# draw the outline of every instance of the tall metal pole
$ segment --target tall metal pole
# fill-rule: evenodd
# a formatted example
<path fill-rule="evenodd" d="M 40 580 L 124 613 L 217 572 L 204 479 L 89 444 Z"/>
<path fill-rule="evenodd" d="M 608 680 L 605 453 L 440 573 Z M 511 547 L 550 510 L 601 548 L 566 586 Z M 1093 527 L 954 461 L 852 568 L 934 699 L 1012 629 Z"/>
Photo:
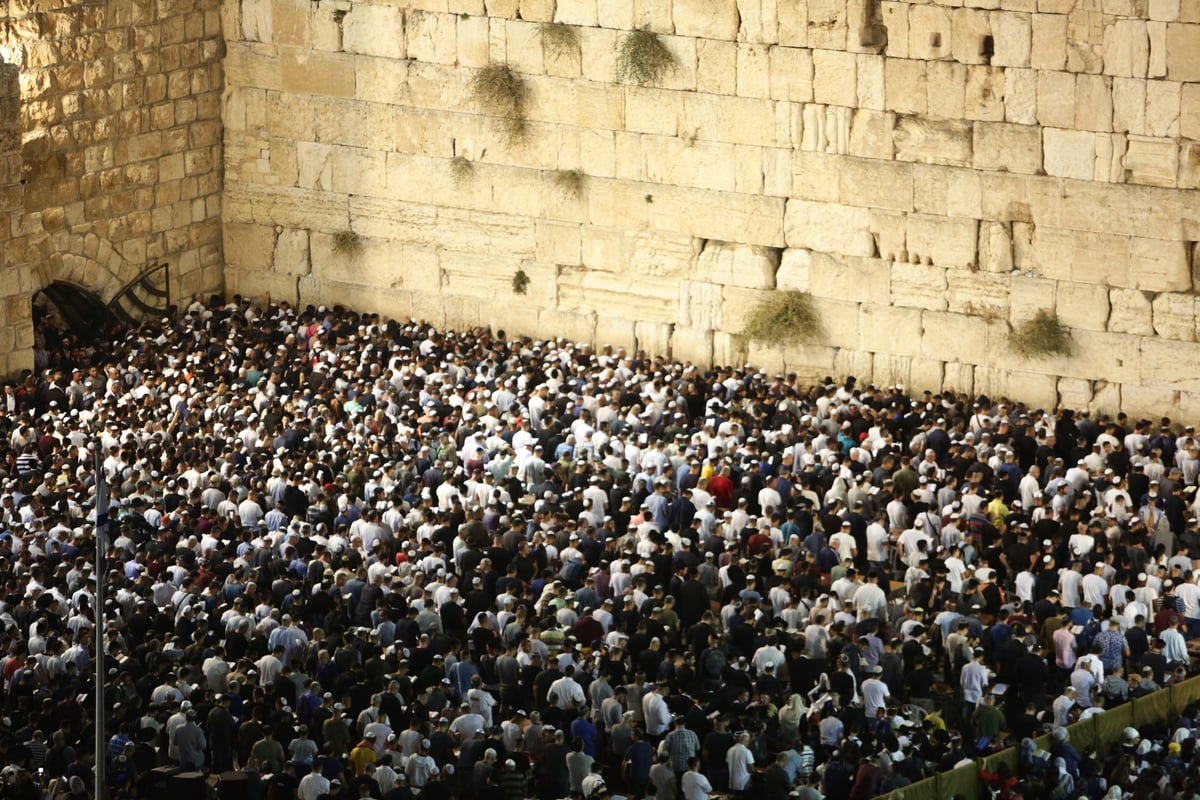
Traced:
<path fill-rule="evenodd" d="M 103 467 L 103 457 L 101 440 L 97 439 L 95 447 L 95 526 L 96 576 L 95 611 L 96 616 L 94 648 L 95 652 L 95 694 L 94 727 L 95 735 L 94 768 L 97 800 L 105 800 L 107 795 L 106 772 L 107 743 L 105 735 L 106 727 L 105 690 L 106 672 L 105 667 L 104 638 L 106 630 L 104 596 L 106 573 L 104 565 L 107 545 L 109 503 Z"/>

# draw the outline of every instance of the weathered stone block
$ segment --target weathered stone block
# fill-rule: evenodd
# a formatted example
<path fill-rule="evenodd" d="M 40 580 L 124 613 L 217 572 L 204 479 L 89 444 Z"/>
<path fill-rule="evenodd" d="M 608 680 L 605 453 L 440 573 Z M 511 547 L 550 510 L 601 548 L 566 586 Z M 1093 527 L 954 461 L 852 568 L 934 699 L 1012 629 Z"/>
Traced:
<path fill-rule="evenodd" d="M 1180 135 L 1180 119 L 1182 87 L 1178 83 L 1163 81 L 1147 81 L 1146 88 L 1145 134 L 1157 137 L 1174 137 Z"/>
<path fill-rule="evenodd" d="M 1196 342 L 1196 298 L 1190 294 L 1168 293 L 1160 293 L 1152 300 L 1153 327 L 1156 334 L 1164 338 L 1188 342 Z"/>
<path fill-rule="evenodd" d="M 737 47 L 735 43 L 704 39 L 696 39 L 697 65 L 697 92 L 727 95 L 735 93 L 737 76 Z M 801 52 L 810 61 L 807 71 L 808 95 L 807 100 L 811 100 L 811 56 L 805 51 L 786 48 L 792 51 L 796 60 L 800 59 Z M 799 69 L 798 75 L 794 78 L 802 84 L 803 69 Z M 772 48 L 771 53 L 773 70 L 775 51 L 784 48 Z M 775 91 L 776 86 L 773 82 L 771 90 Z M 785 55 L 780 57 L 786 60 L 790 57 Z M 791 64 L 798 68 L 800 64 Z M 772 71 L 773 81 L 775 76 Z"/>
<path fill-rule="evenodd" d="M 961 314 L 925 310 L 922 314 L 922 328 L 921 355 L 932 358 L 978 363 L 986 360 L 988 351 L 987 341 L 988 325 L 983 319 Z"/>
<path fill-rule="evenodd" d="M 973 129 L 973 165 L 978 169 L 996 170 L 1036 175 L 1042 168 L 1042 153 L 1041 128 L 1034 126 L 1015 125 L 1004 123 L 977 122 Z"/>
<path fill-rule="evenodd" d="M 812 51 L 805 49 L 777 46 L 769 49 L 770 95 L 773 99 L 795 102 L 813 102 L 813 60 Z"/>
<path fill-rule="evenodd" d="M 1038 105 L 1037 90 L 1038 72 L 1030 69 L 1008 68 L 1006 72 L 1005 95 L 1005 121 L 1025 125 L 1037 124 Z"/>
<path fill-rule="evenodd" d="M 359 53 L 367 55 L 400 59 L 405 57 L 404 12 L 399 8 L 389 6 L 356 4 L 343 20 L 343 48 L 348 52 Z"/>
<path fill-rule="evenodd" d="M 713 356 L 713 332 L 709 329 L 692 328 L 676 325 L 672 334 L 671 347 L 672 357 L 682 362 L 689 362 L 699 365 L 711 365 Z M 599 332 L 600 326 L 598 321 L 597 328 Z"/>
<path fill-rule="evenodd" d="M 1129 182 L 1154 186 L 1173 187 L 1177 185 L 1178 169 L 1178 148 L 1171 140 L 1130 135 L 1123 162 Z"/>
<path fill-rule="evenodd" d="M 986 66 L 968 66 L 964 100 L 964 116 L 968 119 L 999 122 L 1005 119 L 1004 92 L 1006 77 L 1003 69 Z"/>
<path fill-rule="evenodd" d="M 1007 274 L 1011 272 L 1014 264 L 1012 235 L 1009 224 L 985 221 L 980 223 L 978 251 L 978 267 L 988 273 Z"/>
<path fill-rule="evenodd" d="M 912 5 L 909 10 L 908 43 L 909 58 L 932 61 L 950 57 L 952 45 L 952 9 L 931 5 Z"/>
<path fill-rule="evenodd" d="M 1014 10 L 991 14 L 991 26 L 994 39 L 994 54 L 990 62 L 993 66 L 1022 68 L 1031 66 L 1032 36 L 1032 15 Z"/>
<path fill-rule="evenodd" d="M 991 21 L 987 11 L 974 8 L 964 7 L 954 9 L 952 19 L 952 37 L 951 46 L 953 59 L 963 64 L 982 64 L 990 60 L 985 55 L 983 46 L 985 37 L 991 37 Z"/>
<path fill-rule="evenodd" d="M 1065 14 L 1035 14 L 1032 18 L 1032 43 L 1030 61 L 1033 68 L 1041 70 L 1062 70 L 1066 63 L 1067 23 L 1068 19 Z"/>
<path fill-rule="evenodd" d="M 877 209 L 870 209 L 870 231 L 875 241 L 875 248 L 879 257 L 886 261 L 908 261 L 907 242 L 907 214 L 900 212 L 893 212 Z"/>
<path fill-rule="evenodd" d="M 1154 333 L 1152 304 L 1146 293 L 1137 290 L 1113 288 L 1109 292 L 1111 308 L 1108 324 L 1109 332 L 1143 335 L 1150 335 Z"/>
<path fill-rule="evenodd" d="M 739 21 L 737 4 L 731 0 L 720 0 L 714 3 L 707 0 L 673 0 L 672 9 L 675 30 L 678 35 L 729 41 L 737 40 Z"/>
<path fill-rule="evenodd" d="M 887 265 L 877 259 L 842 256 L 820 253 L 812 253 L 810 267 L 810 291 L 814 297 L 865 303 L 884 304 L 890 302 L 890 273 Z"/>
<path fill-rule="evenodd" d="M 1146 99 L 1147 81 L 1136 78 L 1118 78 L 1113 79 L 1113 115 L 1112 129 L 1116 132 L 1126 132 L 1134 134 L 1144 134 L 1146 118 Z"/>
<path fill-rule="evenodd" d="M 1044 162 L 1046 174 L 1081 180 L 1092 180 L 1095 163 L 1095 134 L 1088 131 L 1067 130 L 1047 127 L 1043 129 Z"/>
<path fill-rule="evenodd" d="M 1009 315 L 1009 292 L 1010 280 L 1009 276 L 972 270 L 952 269 L 947 271 L 947 310 L 980 318 L 989 323 L 1007 319 Z"/>
<path fill-rule="evenodd" d="M 1146 78 L 1149 59 L 1149 40 L 1145 21 L 1134 19 L 1116 19 L 1104 28 L 1104 71 L 1105 75 Z"/>
<path fill-rule="evenodd" d="M 917 308 L 927 310 L 945 310 L 947 306 L 946 291 L 947 287 L 946 268 L 937 266 L 896 262 L 890 265 L 890 284 L 892 305 L 902 307 Z"/>
<path fill-rule="evenodd" d="M 1075 114 L 1076 78 L 1073 74 L 1064 72 L 1040 71 L 1038 75 L 1038 121 L 1042 125 L 1066 128 L 1074 128 Z"/>
<path fill-rule="evenodd" d="M 779 264 L 779 254 L 775 249 L 723 242 L 709 242 L 699 256 L 694 273 L 697 280 L 721 285 L 757 289 L 775 289 L 775 277 Z"/>
<path fill-rule="evenodd" d="M 1112 128 L 1113 107 L 1111 87 L 1111 79 L 1100 75 L 1081 74 L 1076 76 L 1076 84 L 1075 127 L 1079 129 L 1106 132 L 1110 132 Z"/>
<path fill-rule="evenodd" d="M 781 45 L 796 47 L 809 47 L 808 4 L 797 0 L 784 0 L 777 3 L 778 27 L 778 40 Z"/>
<path fill-rule="evenodd" d="M 814 74 L 813 81 L 814 100 L 818 103 L 840 106 L 853 107 L 857 105 L 857 62 L 854 53 L 828 50 L 814 50 L 813 55 Z"/>
<path fill-rule="evenodd" d="M 589 27 L 595 27 L 598 23 L 598 10 L 597 0 L 557 0 L 555 15 L 555 21 L 568 24 Z"/>
<path fill-rule="evenodd" d="M 911 214 L 908 218 L 907 242 L 910 260 L 918 258 L 922 261 L 948 267 L 973 267 L 977 258 L 978 220 L 934 216 L 923 214 Z"/>
<path fill-rule="evenodd" d="M 896 158 L 902 161 L 959 166 L 970 166 L 973 154 L 973 123 L 950 120 L 941 120 L 924 117 L 900 117 L 897 123 L 894 135 Z"/>
<path fill-rule="evenodd" d="M 1171 80 L 1189 82 L 1200 81 L 1200 25 L 1177 23 L 1170 23 L 1167 27 L 1166 52 L 1167 62 L 1167 75 Z"/>
<path fill-rule="evenodd" d="M 864 109 L 859 109 L 854 112 L 851 128 L 849 151 L 851 155 L 867 158 L 889 160 L 893 158 L 893 134 L 896 124 L 895 114 Z"/>
<path fill-rule="evenodd" d="M 918 309 L 902 308 L 865 303 L 861 307 L 861 349 L 868 352 L 913 356 L 921 354 L 921 342 L 923 334 L 922 317 L 923 312 Z"/>
<path fill-rule="evenodd" d="M 788 246 L 844 255 L 869 256 L 874 255 L 874 243 L 869 231 L 869 214 L 866 208 L 811 202 L 795 199 L 787 201 L 784 222 L 785 240 Z"/>
<path fill-rule="evenodd" d="M 1009 304 L 1009 319 L 1012 324 L 1017 325 L 1032 319 L 1042 310 L 1053 312 L 1055 307 L 1056 281 L 1020 275 L 1012 275 L 1010 279 Z"/>
<path fill-rule="evenodd" d="M 1154 239 L 1135 236 L 1131 239 L 1130 246 L 1129 272 L 1131 285 L 1139 289 L 1150 291 L 1185 291 L 1191 288 L 1191 273 L 1186 242 Z"/>
<path fill-rule="evenodd" d="M 777 290 L 793 290 L 809 292 L 811 284 L 811 255 L 810 251 L 794 248 L 785 248 L 782 253 L 780 264 L 775 277 Z"/>
<path fill-rule="evenodd" d="M 1149 336 L 1142 339 L 1139 360 L 1141 382 L 1144 386 L 1159 388 L 1168 391 L 1200 392 L 1200 379 L 1193 370 L 1182 369 L 1181 365 L 1197 363 L 1196 359 L 1200 357 L 1200 343 L 1175 341 Z"/>
<path fill-rule="evenodd" d="M 888 58 L 885 62 L 885 107 L 900 114 L 925 114 L 928 108 L 926 89 L 926 64 L 922 61 L 908 59 Z"/>
<path fill-rule="evenodd" d="M 843 51 L 847 48 L 848 25 L 847 0 L 808 0 L 807 5 L 808 46 L 814 48 Z"/>

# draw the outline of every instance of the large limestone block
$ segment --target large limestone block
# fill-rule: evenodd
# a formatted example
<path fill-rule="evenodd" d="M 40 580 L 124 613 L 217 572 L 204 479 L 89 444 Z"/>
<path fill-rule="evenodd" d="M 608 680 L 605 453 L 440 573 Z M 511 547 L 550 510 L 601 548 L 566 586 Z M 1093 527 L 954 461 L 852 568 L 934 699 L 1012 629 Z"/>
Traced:
<path fill-rule="evenodd" d="M 1085 130 L 1108 132 L 1112 130 L 1113 105 L 1111 87 L 1111 79 L 1101 75 L 1081 74 L 1077 76 L 1075 118 L 1074 127 Z"/>
<path fill-rule="evenodd" d="M 269 42 L 273 40 L 272 31 L 273 4 L 268 0 L 246 0 L 240 4 L 241 12 L 241 30 L 243 40 L 254 42 Z"/>
<path fill-rule="evenodd" d="M 336 192 L 380 197 L 387 196 L 387 170 L 385 153 L 356 147 L 333 147 L 331 156 L 332 189 Z"/>
<path fill-rule="evenodd" d="M 684 283 L 680 321 L 694 328 L 704 330 L 715 330 L 723 328 L 723 287 L 717 284 L 699 281 L 689 281 Z"/>
<path fill-rule="evenodd" d="M 841 199 L 844 204 L 902 211 L 910 211 L 913 207 L 913 192 L 912 169 L 910 164 L 869 159 L 847 159 L 841 171 Z"/>
<path fill-rule="evenodd" d="M 773 99 L 795 102 L 813 102 L 813 73 L 814 69 L 812 51 L 806 49 L 777 46 L 769 50 L 770 68 L 770 95 Z"/>
<path fill-rule="evenodd" d="M 1114 78 L 1112 95 L 1114 112 L 1112 129 L 1117 132 L 1126 132 L 1134 134 L 1146 134 L 1146 101 L 1147 81 L 1136 78 Z"/>
<path fill-rule="evenodd" d="M 1200 188 L 1200 143 L 1194 142 L 1189 142 L 1181 145 L 1179 160 L 1179 185 L 1181 189 L 1193 189 Z"/>
<path fill-rule="evenodd" d="M 1043 129 L 1044 163 L 1046 173 L 1053 176 L 1085 180 L 1089 180 L 1093 177 L 1095 162 L 1095 134 L 1088 131 L 1067 130 L 1047 127 Z"/>
<path fill-rule="evenodd" d="M 778 32 L 778 44 L 795 47 L 809 47 L 808 36 L 809 31 L 808 20 L 808 5 L 807 0 L 777 0 Z"/>
<path fill-rule="evenodd" d="M 1009 321 L 1016 326 L 1035 318 L 1040 311 L 1053 311 L 1055 306 L 1056 282 L 1048 279 L 1013 274 L 1010 279 L 1009 304 Z"/>
<path fill-rule="evenodd" d="M 1153 326 L 1156 335 L 1169 339 L 1187 342 L 1196 342 L 1196 298 L 1190 294 L 1171 293 L 1167 292 L 1156 295 L 1152 302 Z"/>
<path fill-rule="evenodd" d="M 695 271 L 696 279 L 722 285 L 758 289 L 775 289 L 775 277 L 780 258 L 776 249 L 722 242 L 709 242 L 700 254 Z"/>
<path fill-rule="evenodd" d="M 737 46 L 737 75 L 736 88 L 738 96 L 747 97 L 766 98 L 774 96 L 771 87 L 771 72 L 770 51 L 774 49 L 766 45 L 754 43 L 742 43 Z"/>
<path fill-rule="evenodd" d="M 937 91 L 928 91 L 928 112 L 932 115 L 950 119 L 959 119 L 965 116 L 966 104 L 967 66 L 947 61 L 939 61 L 927 64 L 927 88 L 936 87 Z"/>
<path fill-rule="evenodd" d="M 1154 186 L 1173 187 L 1177 185 L 1178 160 L 1178 148 L 1171 140 L 1137 136 L 1130 136 L 1123 162 L 1129 182 Z"/>
<path fill-rule="evenodd" d="M 945 310 L 947 306 L 947 270 L 943 267 L 902 262 L 891 263 L 890 287 L 892 304 L 897 306 L 927 310 Z"/>
<path fill-rule="evenodd" d="M 835 366 L 838 349 L 817 344 L 795 344 L 782 349 L 782 368 L 775 374 L 795 374 L 803 382 L 815 381 L 824 376 L 837 373 Z"/>
<path fill-rule="evenodd" d="M 1200 84 L 1186 84 L 1181 87 L 1181 112 L 1179 122 L 1181 136 L 1193 139 L 1200 139 Z"/>
<path fill-rule="evenodd" d="M 553 21 L 556 5 L 555 0 L 520 0 L 519 7 L 519 15 L 521 19 L 532 22 L 549 22 Z"/>
<path fill-rule="evenodd" d="M 853 107 L 857 105 L 857 62 L 855 54 L 840 51 L 824 50 L 813 50 L 814 75 L 813 80 L 814 100 L 818 103 L 838 106 Z"/>
<path fill-rule="evenodd" d="M 911 214 L 908 218 L 908 229 L 907 238 L 910 260 L 917 259 L 942 266 L 963 268 L 974 266 L 977 258 L 978 220 L 943 217 L 924 214 Z"/>
<path fill-rule="evenodd" d="M 896 116 L 889 112 L 883 112 L 860 108 L 854 112 L 851 128 L 849 151 L 851 155 L 872 159 L 889 160 L 893 158 L 894 152 L 893 133 L 896 126 Z"/>
<path fill-rule="evenodd" d="M 1176 81 L 1192 82 L 1200 81 L 1200 25 L 1194 24 L 1172 23 L 1167 26 L 1166 54 L 1167 58 L 1167 77 Z"/>
<path fill-rule="evenodd" d="M 885 62 L 884 76 L 885 88 L 885 108 L 900 114 L 925 114 L 928 108 L 926 66 L 925 62 L 908 59 L 888 58 Z"/>
<path fill-rule="evenodd" d="M 978 317 L 961 314 L 926 310 L 922 315 L 923 334 L 921 344 L 921 355 L 926 357 L 975 363 L 979 363 L 988 359 L 988 326 L 985 320 Z"/>
<path fill-rule="evenodd" d="M 1156 388 L 1162 387 L 1170 391 L 1200 392 L 1200 379 L 1195 371 L 1184 366 L 1195 364 L 1200 356 L 1200 344 L 1196 343 L 1175 341 L 1151 336 L 1142 339 L 1140 353 L 1140 374 L 1143 385 Z"/>
<path fill-rule="evenodd" d="M 1149 40 L 1145 21 L 1134 19 L 1119 19 L 1106 26 L 1104 33 L 1104 71 L 1105 75 L 1128 77 L 1146 77 L 1149 59 Z"/>
<path fill-rule="evenodd" d="M 877 384 L 888 386 L 896 385 L 906 387 L 918 388 L 912 382 L 912 362 L 918 359 L 912 356 L 883 353 L 875 353 L 872 357 L 871 367 L 869 371 L 870 379 Z"/>
<path fill-rule="evenodd" d="M 585 79 L 600 84 L 616 84 L 619 42 L 616 30 L 605 28 L 584 27 L 579 30 L 580 40 L 582 74 Z M 680 70 L 676 67 L 665 71 L 663 77 L 664 81 Z"/>
<path fill-rule="evenodd" d="M 278 235 L 273 256 L 273 267 L 275 271 L 297 276 L 309 274 L 312 269 L 310 257 L 309 234 L 307 230 L 288 229 L 283 231 Z"/>
<path fill-rule="evenodd" d="M 808 46 L 813 48 L 844 51 L 847 47 L 848 25 L 848 0 L 808 0 L 807 4 Z"/>
<path fill-rule="evenodd" d="M 978 263 L 980 268 L 986 272 L 997 274 L 1009 274 L 1014 267 L 1012 235 L 1009 224 L 985 221 L 980 223 L 978 251 Z"/>
<path fill-rule="evenodd" d="M 739 26 L 738 6 L 735 0 L 673 0 L 672 9 L 675 31 L 678 35 L 729 41 L 736 40 Z"/>
<path fill-rule="evenodd" d="M 558 309 L 577 312 L 620 309 L 631 318 L 662 322 L 672 322 L 680 316 L 680 293 L 679 282 L 673 279 L 589 269 L 562 268 L 558 273 Z"/>
<path fill-rule="evenodd" d="M 546 221 L 540 221 L 535 224 L 535 257 L 542 262 L 574 266 L 582 265 L 581 244 L 581 226 L 575 224 Z"/>
<path fill-rule="evenodd" d="M 869 211 L 864 208 L 791 199 L 787 202 L 784 220 L 784 235 L 787 246 L 802 248 L 829 253 L 857 256 L 874 256 L 874 242 L 869 230 Z"/>
<path fill-rule="evenodd" d="M 273 266 L 276 237 L 274 225 L 264 224 L 259 225 L 236 222 L 228 222 L 223 227 L 224 252 L 227 263 L 235 265 L 240 269 L 267 270 Z"/>
<path fill-rule="evenodd" d="M 596 314 L 592 312 L 574 312 L 558 310 L 542 309 L 537 312 L 536 335 L 540 338 L 563 338 L 572 343 L 594 343 Z"/>
<path fill-rule="evenodd" d="M 1143 335 L 1150 335 L 1154 334 L 1152 303 L 1146 293 L 1137 290 L 1113 288 L 1109 291 L 1111 308 L 1108 324 L 1108 330 L 1115 333 L 1123 333 Z"/>
<path fill-rule="evenodd" d="M 994 38 L 994 54 L 990 63 L 995 66 L 1024 68 L 1031 66 L 1032 35 L 1032 14 L 1018 13 L 1014 10 L 991 14 L 991 25 Z"/>
<path fill-rule="evenodd" d="M 780 264 L 775 277 L 777 290 L 795 290 L 809 293 L 811 286 L 811 264 L 812 260 L 810 251 L 794 248 L 785 248 L 782 253 Z"/>
<path fill-rule="evenodd" d="M 1191 288 L 1192 281 L 1189 263 L 1187 243 L 1183 242 L 1148 238 L 1134 236 L 1130 243 L 1129 273 L 1132 286 L 1149 291 L 1185 291 Z"/>
<path fill-rule="evenodd" d="M 1006 123 L 976 122 L 973 131 L 973 165 L 978 169 L 998 170 L 1026 174 L 1037 174 L 1042 168 L 1042 152 L 1041 129 L 1036 126 L 1015 125 Z"/>
<path fill-rule="evenodd" d="M 964 114 L 968 119 L 988 121 L 1003 121 L 1005 117 L 1004 90 L 1006 79 L 1004 70 L 996 67 L 971 65 L 967 67 L 967 79 L 964 98 Z"/>
<path fill-rule="evenodd" d="M 952 20 L 952 9 L 931 5 L 912 5 L 908 17 L 908 49 L 910 58 L 932 61 L 951 57 L 953 27 Z"/>
<path fill-rule="evenodd" d="M 978 366 L 975 372 L 974 391 L 997 397 L 1006 397 L 1014 401 L 1019 400 L 1034 408 L 1053 409 L 1057 402 L 1057 378 L 1053 375 L 1037 372 L 1004 369 L 996 367 Z"/>
<path fill-rule="evenodd" d="M 809 269 L 810 281 L 810 291 L 814 297 L 864 303 L 883 304 L 890 302 L 890 273 L 887 264 L 877 259 L 842 256 L 813 252 Z"/>
<path fill-rule="evenodd" d="M 1066 65 L 1067 19 L 1066 14 L 1035 14 L 1032 18 L 1032 43 L 1030 61 L 1033 68 L 1041 70 L 1062 70 Z"/>
<path fill-rule="evenodd" d="M 825 154 L 797 150 L 793 154 L 792 196 L 798 199 L 836 203 L 840 197 L 841 173 L 846 162 L 844 158 Z"/>
<path fill-rule="evenodd" d="M 875 242 L 875 247 L 879 257 L 885 260 L 908 261 L 907 242 L 907 214 L 876 209 L 870 209 L 870 230 Z"/>
<path fill-rule="evenodd" d="M 737 45 L 732 42 L 723 42 L 707 39 L 696 39 L 697 67 L 697 91 L 702 93 L 730 95 L 735 93 L 737 81 Z M 789 48 L 771 48 L 772 70 L 774 70 L 775 50 L 794 50 L 796 60 L 802 52 L 809 61 L 807 72 L 807 100 L 811 101 L 811 57 L 808 51 Z M 802 80 L 799 73 L 795 77 L 798 83 Z M 788 54 L 780 57 L 788 62 Z M 780 89 L 785 84 L 781 76 Z M 777 89 L 773 83 L 772 90 Z M 799 68 L 799 64 L 792 65 Z M 775 76 L 772 71 L 773 81 Z"/>
<path fill-rule="evenodd" d="M 672 357 L 677 361 L 699 365 L 711 365 L 713 356 L 713 330 L 707 329 L 691 328 L 676 324 L 672 333 L 671 346 Z"/>
<path fill-rule="evenodd" d="M 1038 76 L 1038 103 L 1037 107 L 1038 121 L 1042 125 L 1073 129 L 1075 118 L 1076 77 L 1068 72 L 1039 71 Z"/>
<path fill-rule="evenodd" d="M 857 105 L 862 109 L 881 110 L 885 109 L 885 64 L 886 60 L 882 55 L 866 54 L 858 54 L 856 66 L 857 80 Z"/>
<path fill-rule="evenodd" d="M 740 24 L 738 35 L 738 41 L 769 43 L 778 42 L 778 8 L 779 0 L 738 0 L 737 4 Z"/>
<path fill-rule="evenodd" d="M 1033 125 L 1037 123 L 1038 102 L 1037 95 L 1037 86 L 1038 76 L 1037 71 L 1029 69 L 1009 68 L 1006 72 L 1005 95 L 1005 121 L 1025 125 Z"/>
<path fill-rule="evenodd" d="M 766 146 L 776 146 L 775 115 L 774 104 L 769 100 L 683 93 L 683 109 L 680 120 L 680 131 L 692 137 L 730 143 Z"/>
<path fill-rule="evenodd" d="M 985 56 L 983 45 L 985 37 L 991 37 L 991 22 L 987 11 L 974 8 L 965 7 L 954 9 L 952 19 L 952 55 L 955 61 L 965 64 L 980 64 L 987 63 L 989 59 Z"/>
<path fill-rule="evenodd" d="M 1148 81 L 1146 85 L 1146 108 L 1145 119 L 1146 127 L 1144 134 L 1157 137 L 1174 137 L 1180 135 L 1180 119 L 1182 87 L 1178 83 L 1163 81 Z"/>
<path fill-rule="evenodd" d="M 366 55 L 400 59 L 405 57 L 404 15 L 402 9 L 390 6 L 355 4 L 343 20 L 343 50 Z"/>
<path fill-rule="evenodd" d="M 772 290 L 747 289 L 738 287 L 726 286 L 722 291 L 721 323 L 723 329 L 728 332 L 737 333 L 744 331 L 749 320 L 763 302 L 769 299 Z"/>
<path fill-rule="evenodd" d="M 597 0 L 557 0 L 555 15 L 555 21 L 566 24 L 590 27 L 598 25 L 598 7 Z"/>
<path fill-rule="evenodd" d="M 923 312 L 919 309 L 893 307 L 889 305 L 880 305 L 865 303 L 861 307 L 861 349 L 868 352 L 912 356 L 921 355 L 921 342 L 923 334 L 922 317 Z"/>
<path fill-rule="evenodd" d="M 554 287 L 545 280 L 534 280 L 532 275 L 524 296 L 515 295 L 512 289 L 512 278 L 524 265 L 521 259 L 500 257 L 487 253 L 462 252 L 443 248 L 439 253 L 439 264 L 442 274 L 442 289 L 446 294 L 464 296 L 487 300 L 499 300 L 503 298 L 510 302 L 521 302 L 554 301 Z"/>
<path fill-rule="evenodd" d="M 669 323 L 642 321 L 636 321 L 635 326 L 636 345 L 638 349 L 644 351 L 653 358 L 666 357 L 670 355 L 671 340 L 674 325 Z"/>
<path fill-rule="evenodd" d="M 901 117 L 897 123 L 894 135 L 897 160 L 957 166 L 968 166 L 972 163 L 973 149 L 973 123 L 951 120 L 941 120 L 924 117 Z"/>
<path fill-rule="evenodd" d="M 516 19 L 518 15 L 520 5 L 519 0 L 485 0 L 485 5 L 487 16 L 509 19 Z"/>
<path fill-rule="evenodd" d="M 947 307 L 949 311 L 978 317 L 988 322 L 993 322 L 1007 319 L 1009 315 L 1010 297 L 1010 276 L 971 270 L 952 269 L 947 271 Z"/>
<path fill-rule="evenodd" d="M 405 28 L 408 55 L 418 61 L 447 65 L 456 63 L 458 46 L 456 38 L 458 18 L 456 15 L 430 12 L 413 12 L 408 15 Z"/>

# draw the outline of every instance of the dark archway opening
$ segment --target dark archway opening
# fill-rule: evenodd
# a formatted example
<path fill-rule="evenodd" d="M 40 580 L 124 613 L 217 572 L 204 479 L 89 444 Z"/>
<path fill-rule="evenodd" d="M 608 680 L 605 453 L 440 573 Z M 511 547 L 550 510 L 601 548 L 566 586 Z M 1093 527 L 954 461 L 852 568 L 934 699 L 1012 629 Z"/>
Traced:
<path fill-rule="evenodd" d="M 54 281 L 33 297 L 33 312 L 35 327 L 39 334 L 48 342 L 68 336 L 83 344 L 92 344 L 109 336 L 118 325 L 118 321 L 108 306 L 93 292 L 79 285 L 63 281 Z"/>

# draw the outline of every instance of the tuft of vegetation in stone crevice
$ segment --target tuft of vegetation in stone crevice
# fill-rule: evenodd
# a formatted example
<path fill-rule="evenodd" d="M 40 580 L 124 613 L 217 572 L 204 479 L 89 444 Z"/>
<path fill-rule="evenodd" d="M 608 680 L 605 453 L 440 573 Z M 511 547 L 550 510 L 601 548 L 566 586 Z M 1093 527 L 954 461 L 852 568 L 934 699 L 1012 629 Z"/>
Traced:
<path fill-rule="evenodd" d="M 542 39 L 545 49 L 552 54 L 561 54 L 571 51 L 579 45 L 580 39 L 579 30 L 575 27 L 564 23 L 550 22 L 541 23 L 540 30 Z"/>
<path fill-rule="evenodd" d="M 1009 335 L 1009 345 L 1013 351 L 1027 358 L 1032 358 L 1062 355 L 1069 355 L 1073 352 L 1074 344 L 1069 328 L 1063 325 L 1054 313 L 1043 309 L 1037 312 L 1035 316 L 1015 327 Z"/>
<path fill-rule="evenodd" d="M 499 118 L 502 129 L 510 142 L 522 140 L 527 132 L 527 106 L 529 98 L 529 90 L 524 78 L 506 64 L 491 64 L 477 71 L 470 80 L 469 87 L 472 100 L 483 113 Z"/>
<path fill-rule="evenodd" d="M 764 345 L 781 346 L 793 343 L 811 341 L 821 335 L 822 329 L 820 318 L 810 294 L 796 290 L 778 290 L 770 293 L 751 312 L 741 333 L 746 338 Z"/>
<path fill-rule="evenodd" d="M 521 295 L 525 295 L 528 287 L 530 283 L 530 279 L 527 273 L 522 269 L 518 269 L 514 274 L 512 278 L 512 290 L 514 294 Z"/>
<path fill-rule="evenodd" d="M 582 195 L 587 176 L 581 170 L 575 169 L 573 170 L 558 170 L 553 173 L 553 178 L 555 186 L 565 194 L 571 197 L 578 198 Z"/>
<path fill-rule="evenodd" d="M 617 63 L 618 75 L 622 81 L 643 85 L 657 82 L 666 71 L 675 67 L 675 57 L 657 34 L 644 27 L 627 34 L 620 42 Z"/>
<path fill-rule="evenodd" d="M 454 184 L 459 185 L 463 183 L 472 177 L 474 169 L 472 162 L 463 156 L 456 156 L 451 159 L 449 166 L 450 173 Z"/>
<path fill-rule="evenodd" d="M 352 229 L 344 229 L 336 232 L 333 236 L 332 250 L 336 254 L 348 258 L 353 258 L 357 256 L 361 253 L 363 248 L 361 236 Z"/>

